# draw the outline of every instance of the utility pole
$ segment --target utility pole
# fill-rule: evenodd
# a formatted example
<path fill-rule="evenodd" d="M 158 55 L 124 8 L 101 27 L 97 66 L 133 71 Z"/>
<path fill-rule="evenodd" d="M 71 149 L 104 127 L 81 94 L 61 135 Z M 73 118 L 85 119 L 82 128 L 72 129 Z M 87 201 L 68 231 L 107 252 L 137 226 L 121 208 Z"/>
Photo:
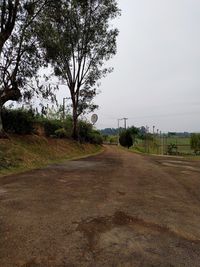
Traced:
<path fill-rule="evenodd" d="M 124 127 L 126 131 L 127 126 L 127 122 L 128 118 L 123 118 L 124 122 Z"/>
<path fill-rule="evenodd" d="M 148 134 L 149 128 L 146 124 L 145 131 L 145 153 L 148 153 L 149 149 L 148 144 L 149 146 L 148 141 Z"/>
<path fill-rule="evenodd" d="M 118 122 L 118 147 L 120 145 L 119 141 L 120 135 L 120 121 L 124 119 L 119 119 L 117 120 Z"/>
<path fill-rule="evenodd" d="M 153 154 L 155 149 L 156 151 L 155 147 L 156 149 L 156 145 L 155 134 L 155 126 L 153 126 Z"/>
<path fill-rule="evenodd" d="M 150 146 L 150 142 L 149 138 L 151 137 L 149 135 L 150 131 L 149 133 L 149 128 L 147 125 L 147 149 L 148 147 L 147 151 L 149 154 L 150 150 L 149 152 Z"/>
<path fill-rule="evenodd" d="M 159 129 L 157 129 L 157 137 L 156 135 L 157 143 L 157 154 L 159 154 Z"/>
<path fill-rule="evenodd" d="M 162 131 L 160 131 L 160 154 L 163 154 L 162 149 Z"/>
<path fill-rule="evenodd" d="M 165 134 L 163 132 L 163 156 L 165 153 Z"/>
<path fill-rule="evenodd" d="M 118 122 L 118 147 L 119 145 L 120 131 L 120 121 L 124 120 L 124 127 L 126 131 L 127 126 L 127 122 L 128 118 L 121 118 L 117 120 Z"/>
<path fill-rule="evenodd" d="M 119 129 L 119 125 L 120 119 L 118 119 L 118 143 L 117 141 L 119 147 L 119 143 L 120 133 L 119 131 L 121 131 Z"/>

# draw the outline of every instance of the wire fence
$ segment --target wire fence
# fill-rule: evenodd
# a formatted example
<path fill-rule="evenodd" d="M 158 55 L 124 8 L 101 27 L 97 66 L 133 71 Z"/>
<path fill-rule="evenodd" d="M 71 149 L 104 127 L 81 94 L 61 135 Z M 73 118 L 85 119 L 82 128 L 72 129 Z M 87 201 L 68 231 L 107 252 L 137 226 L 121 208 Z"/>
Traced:
<path fill-rule="evenodd" d="M 188 137 L 170 137 L 162 135 L 163 136 L 156 136 L 149 138 L 144 138 L 143 140 L 139 139 L 136 139 L 134 147 L 135 148 L 141 152 L 146 153 L 154 154 L 173 155 L 193 155 L 194 153 L 195 152 L 191 149 L 190 142 L 190 138 Z"/>

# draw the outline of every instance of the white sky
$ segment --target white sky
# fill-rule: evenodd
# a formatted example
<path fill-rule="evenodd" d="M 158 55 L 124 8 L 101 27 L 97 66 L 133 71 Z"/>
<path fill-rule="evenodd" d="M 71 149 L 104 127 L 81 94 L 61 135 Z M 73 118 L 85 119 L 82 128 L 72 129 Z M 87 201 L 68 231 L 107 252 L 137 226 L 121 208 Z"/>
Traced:
<path fill-rule="evenodd" d="M 117 123 L 117 118 L 125 117 L 129 118 L 128 123 L 129 126 L 133 125 L 137 126 L 148 125 L 151 130 L 154 124 L 160 131 L 200 131 L 200 0 L 118 0 L 122 15 L 115 23 L 120 31 L 118 39 L 118 51 L 116 56 L 108 64 L 114 67 L 114 72 L 106 77 L 101 83 L 101 94 L 96 98 L 96 102 L 100 107 L 97 113 L 99 117 L 97 128 L 116 127 Z"/>
<path fill-rule="evenodd" d="M 113 22 L 114 26 L 118 28 L 120 32 L 117 40 L 118 46 L 117 54 L 113 59 L 108 62 L 108 66 L 114 67 L 114 72 L 110 74 L 102 80 L 100 88 L 101 92 L 95 99 L 95 103 L 99 105 L 99 110 L 95 111 L 98 115 L 99 119 L 96 125 L 97 129 L 117 127 L 117 119 L 127 117 L 128 119 L 128 126 L 149 126 L 151 132 L 154 126 L 163 132 L 174 131 L 200 132 L 200 0 L 117 0 L 122 13 L 121 17 Z M 62 97 L 69 97 L 69 90 L 62 86 L 57 98 L 62 102 Z M 120 126 L 123 126 L 122 121 Z"/>

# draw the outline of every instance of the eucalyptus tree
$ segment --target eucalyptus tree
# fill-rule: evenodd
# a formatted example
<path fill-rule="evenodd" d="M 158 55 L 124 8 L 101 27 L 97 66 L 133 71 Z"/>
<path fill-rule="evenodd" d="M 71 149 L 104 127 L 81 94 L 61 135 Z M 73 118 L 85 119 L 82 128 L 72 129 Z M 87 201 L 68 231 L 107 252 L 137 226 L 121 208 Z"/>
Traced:
<path fill-rule="evenodd" d="M 48 0 L 2 0 L 0 6 L 0 135 L 3 135 L 3 128 L 1 118 L 1 112 L 5 103 L 10 100 L 17 101 L 22 97 L 30 99 L 34 90 L 38 94 L 40 90 L 45 95 L 45 91 L 43 87 L 38 86 L 36 81 L 34 86 L 31 81 L 33 77 L 37 77 L 37 72 L 40 66 L 44 66 L 45 62 L 34 30 L 37 24 L 39 17 L 44 10 L 49 2 Z"/>
<path fill-rule="evenodd" d="M 70 92 L 72 102 L 73 114 L 73 138 L 77 140 L 78 136 L 77 122 L 80 115 L 86 112 L 93 111 L 97 106 L 92 102 L 97 93 L 98 81 L 105 76 L 113 69 L 109 68 L 105 68 L 105 62 L 116 54 L 116 39 L 118 34 L 118 30 L 110 26 L 110 21 L 120 15 L 120 11 L 115 0 L 63 0 L 43 18 L 39 33 L 40 40 L 43 46 L 46 50 L 46 58 L 51 63 L 54 68 L 55 75 L 64 81 Z"/>
<path fill-rule="evenodd" d="M 12 33 L 13 29 L 14 28 L 17 15 L 17 13 L 19 5 L 19 0 L 11 1 L 13 0 L 5 1 L 7 0 L 2 0 L 0 4 L 1 15 L 0 20 L 0 54 L 1 54 L 3 47 L 5 43 L 8 39 Z"/>

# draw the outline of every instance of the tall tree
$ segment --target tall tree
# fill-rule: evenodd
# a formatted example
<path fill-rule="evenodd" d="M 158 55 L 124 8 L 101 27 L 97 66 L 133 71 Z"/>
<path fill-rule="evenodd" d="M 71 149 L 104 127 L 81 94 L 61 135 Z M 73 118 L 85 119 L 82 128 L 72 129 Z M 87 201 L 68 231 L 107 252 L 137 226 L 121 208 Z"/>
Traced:
<path fill-rule="evenodd" d="M 0 33 L 0 135 L 3 135 L 3 127 L 1 119 L 1 113 L 3 106 L 7 101 L 11 100 L 15 101 L 19 100 L 22 96 L 28 98 L 32 96 L 34 87 L 31 83 L 31 79 L 36 76 L 39 67 L 44 65 L 44 61 L 42 56 L 42 52 L 39 46 L 36 35 L 34 33 L 34 29 L 39 16 L 46 6 L 47 6 L 48 0 L 14 0 L 4 0 L 0 5 L 0 26 L 1 24 Z M 44 89 L 38 86 L 35 91 L 42 90 Z"/>
<path fill-rule="evenodd" d="M 92 111 L 97 107 L 92 101 L 97 92 L 98 80 L 105 76 L 112 70 L 104 67 L 104 63 L 116 54 L 116 38 L 118 34 L 118 29 L 110 27 L 110 21 L 120 14 L 117 4 L 115 0 L 63 0 L 52 12 L 48 12 L 49 16 L 45 16 L 42 21 L 43 25 L 40 29 L 39 35 L 42 44 L 46 51 L 46 57 L 53 66 L 56 75 L 64 80 L 70 92 L 73 110 L 73 138 L 77 140 L 78 136 L 77 122 L 80 115 L 87 111 Z M 49 30 L 44 31 L 45 28 Z"/>

